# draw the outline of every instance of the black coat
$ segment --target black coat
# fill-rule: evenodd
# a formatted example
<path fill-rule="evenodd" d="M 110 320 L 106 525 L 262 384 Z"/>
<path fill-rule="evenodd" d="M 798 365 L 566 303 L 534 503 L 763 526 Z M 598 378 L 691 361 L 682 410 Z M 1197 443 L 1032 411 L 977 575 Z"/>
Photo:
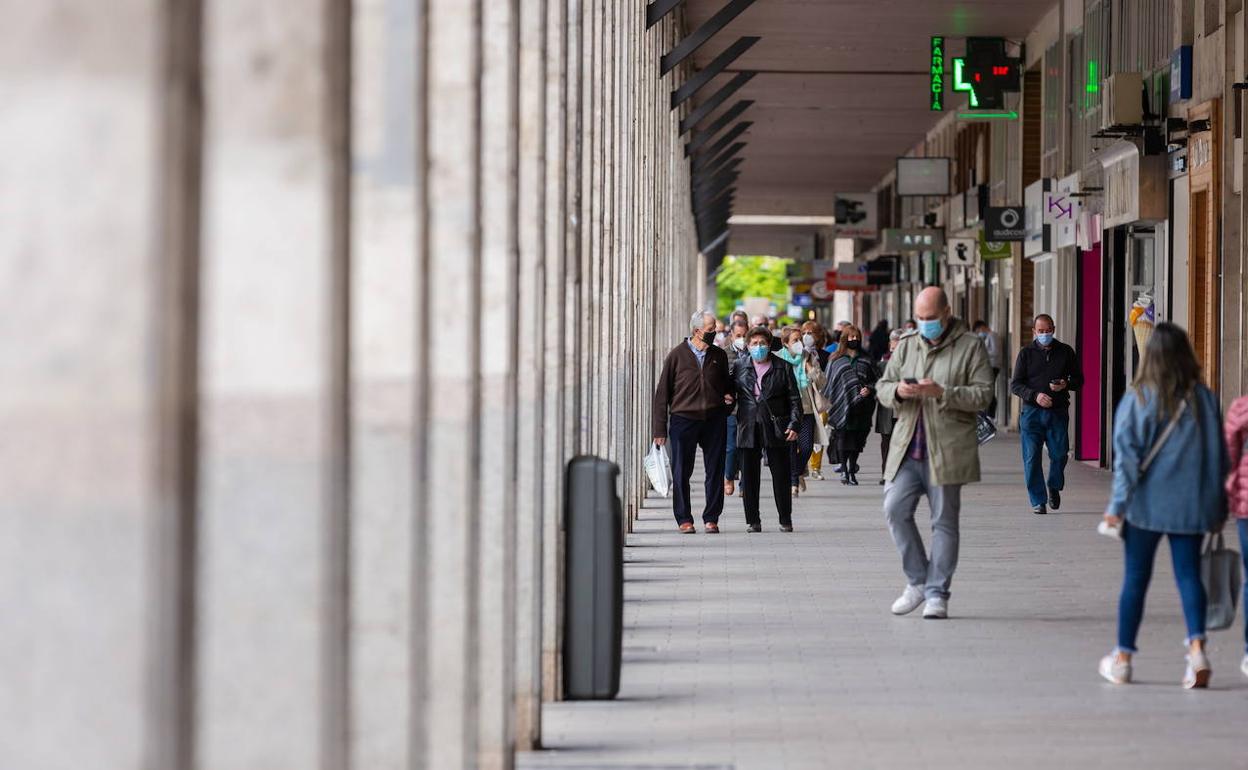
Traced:
<path fill-rule="evenodd" d="M 761 423 L 766 447 L 786 446 L 785 433 L 790 430 L 796 431 L 803 414 L 801 399 L 795 375 L 790 364 L 777 356 L 770 355 L 771 369 L 764 375 L 761 387 L 761 398 L 756 398 L 754 394 L 757 378 L 753 362 L 748 354 L 741 354 L 731 366 L 735 389 L 737 428 L 736 447 L 757 450 L 755 425 Z"/>
<path fill-rule="evenodd" d="M 831 361 L 826 373 L 827 381 L 823 393 L 832 404 L 827 423 L 838 431 L 869 431 L 872 426 L 872 416 L 875 403 L 874 384 L 878 378 L 875 364 L 868 356 L 860 354 L 856 356 L 846 355 Z M 859 393 L 864 386 L 870 390 L 869 395 L 863 396 Z"/>
<path fill-rule="evenodd" d="M 1011 385 L 1011 392 L 1027 404 L 1036 405 L 1036 395 L 1044 393 L 1052 397 L 1054 409 L 1067 409 L 1070 402 L 1070 392 L 1079 390 L 1084 383 L 1079 358 L 1074 348 L 1055 339 L 1047 351 L 1034 341 L 1021 349 L 1016 360 Z M 1055 392 L 1049 386 L 1050 381 L 1056 379 L 1067 379 L 1067 389 Z"/>

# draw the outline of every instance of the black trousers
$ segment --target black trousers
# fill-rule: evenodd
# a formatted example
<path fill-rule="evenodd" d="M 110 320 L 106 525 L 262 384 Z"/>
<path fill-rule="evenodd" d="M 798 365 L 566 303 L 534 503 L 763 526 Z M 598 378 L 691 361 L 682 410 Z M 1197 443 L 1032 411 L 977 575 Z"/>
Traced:
<path fill-rule="evenodd" d="M 774 447 L 754 448 L 749 449 L 738 447 L 737 452 L 741 470 L 741 482 L 743 486 L 743 500 L 747 524 L 761 524 L 760 511 L 761 461 L 765 453 L 771 477 L 773 493 L 781 525 L 791 525 L 792 517 L 792 498 L 789 484 L 790 480 L 789 466 L 791 450 L 788 445 Z M 756 437 L 755 444 L 760 446 L 763 442 Z"/>
<path fill-rule="evenodd" d="M 726 448 L 727 416 L 716 416 L 703 420 L 693 420 L 674 414 L 669 416 L 669 440 L 671 447 L 673 482 L 673 511 L 678 524 L 693 523 L 690 496 L 690 481 L 693 473 L 697 449 L 701 446 L 705 475 L 705 507 L 702 514 L 703 521 L 718 523 L 724 504 L 724 489 L 723 485 Z"/>

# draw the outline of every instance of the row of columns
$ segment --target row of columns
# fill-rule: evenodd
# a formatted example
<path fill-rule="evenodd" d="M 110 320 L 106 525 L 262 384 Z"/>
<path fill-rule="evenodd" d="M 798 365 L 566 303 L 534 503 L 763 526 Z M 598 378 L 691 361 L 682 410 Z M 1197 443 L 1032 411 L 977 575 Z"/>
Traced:
<path fill-rule="evenodd" d="M 116 3 L 55 0 L 7 7 L 0 56 L 0 180 L 0 280 L 9 298 L 0 314 L 0 490 L 0 610 L 14 621 L 1 637 L 0 743 L 13 766 L 35 768 L 509 768 L 515 750 L 541 745 L 540 704 L 560 693 L 564 466 L 576 454 L 602 455 L 622 465 L 621 492 L 631 525 L 644 491 L 641 460 L 649 441 L 649 394 L 664 353 L 680 339 L 700 286 L 687 171 L 668 98 L 685 71 L 658 78 L 658 59 L 680 36 L 678 14 L 646 31 L 643 0 L 134 0 Z"/>

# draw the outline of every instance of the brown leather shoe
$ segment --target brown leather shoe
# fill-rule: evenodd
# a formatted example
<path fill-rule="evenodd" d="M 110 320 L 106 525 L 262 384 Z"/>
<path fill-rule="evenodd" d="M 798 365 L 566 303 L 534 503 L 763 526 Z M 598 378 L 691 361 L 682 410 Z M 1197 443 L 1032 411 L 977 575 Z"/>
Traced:
<path fill-rule="evenodd" d="M 720 531 L 717 523 L 713 522 L 708 522 L 704 524 L 705 534 L 716 534 L 720 533 Z"/>
<path fill-rule="evenodd" d="M 730 479 L 724 481 L 724 493 L 726 497 L 731 497 L 735 492 L 735 481 Z"/>
<path fill-rule="evenodd" d="M 680 525 L 679 529 L 682 534 L 696 534 L 696 529 L 694 523 L 685 523 Z"/>

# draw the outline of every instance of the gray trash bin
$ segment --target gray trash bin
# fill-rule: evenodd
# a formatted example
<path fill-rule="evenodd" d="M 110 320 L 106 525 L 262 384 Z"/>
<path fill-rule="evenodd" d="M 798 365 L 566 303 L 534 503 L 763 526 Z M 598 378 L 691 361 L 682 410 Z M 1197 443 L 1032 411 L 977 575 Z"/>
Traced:
<path fill-rule="evenodd" d="M 618 694 L 621 662 L 623 607 L 622 509 L 616 490 L 619 468 L 614 463 L 597 457 L 583 456 L 574 459 L 568 464 L 566 493 L 565 628 L 563 657 L 564 663 L 564 698 L 569 699 L 612 699 Z"/>

